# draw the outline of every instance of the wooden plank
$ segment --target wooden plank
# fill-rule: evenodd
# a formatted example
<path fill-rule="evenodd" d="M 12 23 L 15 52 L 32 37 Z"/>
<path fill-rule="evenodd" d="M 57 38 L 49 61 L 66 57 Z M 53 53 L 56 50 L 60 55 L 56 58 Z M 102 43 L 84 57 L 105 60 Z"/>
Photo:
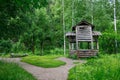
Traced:
<path fill-rule="evenodd" d="M 98 50 L 77 50 L 76 52 L 78 57 L 80 58 L 81 57 L 89 57 L 96 56 L 98 52 Z"/>
<path fill-rule="evenodd" d="M 96 45 L 97 43 L 97 48 L 99 51 L 99 44 L 97 40 Z"/>
<path fill-rule="evenodd" d="M 77 28 L 76 26 L 76 48 L 78 51 L 78 38 L 77 40 L 78 37 L 77 32 L 78 34 Z"/>
<path fill-rule="evenodd" d="M 82 27 L 85 27 L 83 26 L 77 26 L 76 29 L 77 27 L 76 31 L 77 30 L 76 34 L 77 40 L 80 40 L 78 41 L 86 39 L 85 40 L 87 39 L 88 41 L 88 39 L 91 40 L 91 33 L 90 35 L 91 31 L 91 27 L 87 26 L 83 29 L 79 29 Z"/>
<path fill-rule="evenodd" d="M 93 38 L 92 34 L 92 30 L 90 26 L 91 32 L 90 31 L 91 37 L 91 49 L 94 49 Z"/>

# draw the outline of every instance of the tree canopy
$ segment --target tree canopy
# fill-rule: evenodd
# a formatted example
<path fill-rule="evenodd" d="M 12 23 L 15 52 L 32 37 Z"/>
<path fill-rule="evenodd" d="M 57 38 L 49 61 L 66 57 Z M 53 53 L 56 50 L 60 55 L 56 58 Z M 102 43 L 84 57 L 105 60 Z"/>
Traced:
<path fill-rule="evenodd" d="M 41 56 L 44 52 L 45 55 L 44 51 L 56 48 L 62 48 L 63 46 L 63 34 L 64 36 L 62 24 L 63 22 L 63 17 L 62 0 L 0 0 L 0 44 L 3 45 L 5 42 L 8 43 L 6 46 L 1 46 L 0 49 L 1 52 L 5 51 L 2 49 L 9 49 L 9 47 L 7 48 L 3 48 L 8 45 L 12 45 L 12 49 L 6 51 L 9 51 L 7 52 L 22 51 L 32 51 L 34 54 L 36 50 Z M 66 32 L 71 31 L 72 26 L 76 24 L 82 20 L 86 20 L 91 23 L 95 24 L 95 29 L 104 33 L 114 33 L 114 15 L 113 10 L 114 6 L 113 4 L 113 0 L 64 0 L 64 14 L 65 30 Z M 120 5 L 120 0 L 116 0 L 116 11 L 117 29 L 118 35 L 120 32 L 120 15 L 119 11 Z M 101 42 L 102 45 L 106 42 Z M 105 47 L 108 47 L 107 43 Z M 100 47 L 103 49 L 103 46 Z M 119 40 L 118 43 L 119 45 Z"/>

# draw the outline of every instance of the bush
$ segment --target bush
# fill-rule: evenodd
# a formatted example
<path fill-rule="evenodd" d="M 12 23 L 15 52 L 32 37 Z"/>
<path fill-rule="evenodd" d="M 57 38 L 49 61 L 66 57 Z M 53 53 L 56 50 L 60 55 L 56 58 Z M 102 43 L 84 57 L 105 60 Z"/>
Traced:
<path fill-rule="evenodd" d="M 77 54 L 75 53 L 71 55 L 69 55 L 69 58 L 76 59 L 78 59 Z"/>
<path fill-rule="evenodd" d="M 50 50 L 51 55 L 52 54 L 56 54 L 54 55 L 59 54 L 64 54 L 64 53 L 63 49 L 59 48 L 57 48 Z"/>
<path fill-rule="evenodd" d="M 100 45 L 100 49 L 102 52 L 111 54 L 112 53 L 120 52 L 119 47 L 120 49 L 120 35 L 118 35 L 114 33 L 109 32 L 106 32 L 102 33 L 102 35 L 99 39 Z M 116 40 L 118 45 L 117 44 L 117 48 L 116 49 L 116 44 L 115 40 Z"/>
<path fill-rule="evenodd" d="M 25 51 L 25 47 L 24 44 L 19 41 L 15 43 L 12 45 L 12 47 L 11 51 L 15 53 L 17 53 L 21 51 Z"/>
<path fill-rule="evenodd" d="M 0 40 L 0 53 L 7 53 L 11 51 L 12 45 L 11 41 L 9 40 Z"/>

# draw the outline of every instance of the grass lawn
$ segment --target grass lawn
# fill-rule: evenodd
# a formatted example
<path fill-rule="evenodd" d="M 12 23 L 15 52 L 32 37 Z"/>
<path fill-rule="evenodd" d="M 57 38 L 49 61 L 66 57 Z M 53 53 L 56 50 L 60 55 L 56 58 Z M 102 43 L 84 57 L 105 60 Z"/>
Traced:
<path fill-rule="evenodd" d="M 5 58 L 9 58 L 10 56 L 10 54 L 5 55 L 7 54 L 0 54 L 0 57 Z"/>
<path fill-rule="evenodd" d="M 80 65 L 79 63 L 76 67 L 72 68 L 69 72 L 69 75 L 68 80 L 120 80 L 120 54 L 116 55 L 115 54 L 113 55 L 104 55 L 100 58 L 96 59 L 92 59 L 88 60 L 88 62 L 84 64 Z"/>
<path fill-rule="evenodd" d="M 0 61 L 0 80 L 36 80 L 33 76 L 23 69 L 16 64 L 14 63 L 9 63 L 2 61 Z"/>
<path fill-rule="evenodd" d="M 55 59 L 59 57 L 60 56 L 54 56 L 48 55 L 50 56 L 29 56 L 22 58 L 22 60 L 20 61 L 24 62 L 37 66 L 45 68 L 52 68 L 61 66 L 67 64 L 65 62 L 58 60 Z"/>

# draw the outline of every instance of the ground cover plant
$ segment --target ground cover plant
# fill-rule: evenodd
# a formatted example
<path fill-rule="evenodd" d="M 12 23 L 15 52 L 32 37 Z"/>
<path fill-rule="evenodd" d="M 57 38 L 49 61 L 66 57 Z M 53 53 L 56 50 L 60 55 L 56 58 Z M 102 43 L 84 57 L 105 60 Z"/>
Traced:
<path fill-rule="evenodd" d="M 9 63 L 2 61 L 0 61 L 0 80 L 36 80 L 33 76 L 26 71 L 20 67 L 18 67 L 20 66 L 14 63 Z"/>
<path fill-rule="evenodd" d="M 105 55 L 98 59 L 92 59 L 88 60 L 88 62 L 84 64 L 80 65 L 82 64 L 80 64 L 73 68 L 68 72 L 70 72 L 69 75 L 68 80 L 120 80 L 120 54 L 116 55 L 116 54 L 112 55 Z"/>
<path fill-rule="evenodd" d="M 54 56 L 48 55 L 50 56 L 29 56 L 22 58 L 21 62 L 22 61 L 30 64 L 41 67 L 48 68 L 58 67 L 66 64 L 65 62 L 58 60 L 55 59 L 59 57 L 58 56 Z"/>

